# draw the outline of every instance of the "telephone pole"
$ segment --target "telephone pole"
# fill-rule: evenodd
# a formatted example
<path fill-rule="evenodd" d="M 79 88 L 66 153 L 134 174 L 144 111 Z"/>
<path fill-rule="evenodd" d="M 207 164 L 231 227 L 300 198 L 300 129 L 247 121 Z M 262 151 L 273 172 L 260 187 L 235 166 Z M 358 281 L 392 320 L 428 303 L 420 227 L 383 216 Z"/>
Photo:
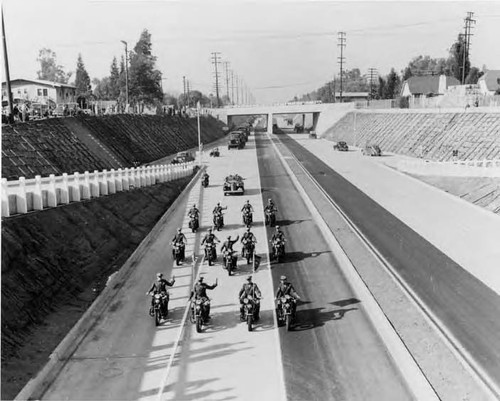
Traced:
<path fill-rule="evenodd" d="M 235 105 L 234 100 L 234 72 L 235 71 L 231 70 L 231 104 Z"/>
<path fill-rule="evenodd" d="M 212 52 L 212 64 L 214 64 L 215 72 L 215 84 L 217 103 L 217 108 L 220 107 L 219 85 L 219 80 L 218 65 L 220 61 L 218 60 L 220 53 L 221 52 Z"/>
<path fill-rule="evenodd" d="M 340 57 L 338 57 L 338 62 L 340 65 L 340 101 L 342 104 L 343 100 L 343 66 L 345 61 L 345 57 L 343 55 L 343 50 L 345 46 L 346 48 L 346 33 L 344 32 L 339 32 L 338 35 L 338 45 L 336 45 L 340 47 Z"/>
<path fill-rule="evenodd" d="M 125 62 L 126 82 L 126 103 L 125 107 L 127 113 L 128 111 L 129 98 L 128 79 L 128 45 L 126 41 L 121 40 L 121 41 L 125 46 Z"/>
<path fill-rule="evenodd" d="M 374 80 L 377 76 L 377 69 L 375 68 L 369 68 L 368 70 L 369 74 L 370 92 L 370 98 L 373 98 L 373 86 Z"/>
<path fill-rule="evenodd" d="M 237 101 L 236 99 L 236 104 L 239 105 L 239 91 L 238 84 L 239 78 L 236 74 L 236 97 Z"/>
<path fill-rule="evenodd" d="M 183 90 L 184 100 L 186 100 L 186 78 L 187 77 L 183 76 Z"/>
<path fill-rule="evenodd" d="M 190 85 L 189 80 L 186 81 L 187 95 L 187 106 L 190 107 Z"/>
<path fill-rule="evenodd" d="M 228 68 L 230 63 L 228 61 L 224 61 L 223 64 L 225 68 L 226 84 L 226 94 L 229 102 L 229 104 L 231 100 L 229 97 L 229 72 Z"/>
<path fill-rule="evenodd" d="M 464 28 L 465 30 L 463 48 L 463 54 L 462 77 L 462 85 L 465 84 L 465 80 L 466 76 L 465 72 L 466 68 L 466 62 L 469 58 L 470 37 L 474 35 L 471 34 L 471 24 L 477 22 L 472 17 L 474 13 L 472 12 L 467 12 L 467 16 L 464 20 L 465 22 L 465 26 Z"/>

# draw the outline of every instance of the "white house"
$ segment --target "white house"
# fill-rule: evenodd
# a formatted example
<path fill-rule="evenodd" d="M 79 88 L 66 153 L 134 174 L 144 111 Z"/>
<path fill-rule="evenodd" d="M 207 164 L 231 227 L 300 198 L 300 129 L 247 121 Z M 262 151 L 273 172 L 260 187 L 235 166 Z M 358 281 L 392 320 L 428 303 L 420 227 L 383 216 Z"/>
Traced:
<path fill-rule="evenodd" d="M 496 93 L 496 92 L 500 90 L 500 70 L 490 70 L 485 72 L 485 74 L 479 78 L 477 83 L 479 86 L 481 94 L 492 95 Z"/>
<path fill-rule="evenodd" d="M 31 102 L 46 104 L 52 102 L 57 104 L 64 103 L 71 103 L 76 102 L 76 87 L 72 85 L 64 84 L 41 80 L 27 79 L 15 79 L 10 81 L 12 94 L 14 101 L 19 100 L 17 101 L 27 100 Z M 2 99 L 7 99 L 7 89 L 6 82 L 2 82 Z"/>
<path fill-rule="evenodd" d="M 407 96 L 422 97 L 420 96 L 428 97 L 432 96 L 443 95 L 450 86 L 460 85 L 460 82 L 454 77 L 442 75 L 438 76 L 412 76 L 404 82 L 401 91 L 401 96 L 405 97 Z"/>

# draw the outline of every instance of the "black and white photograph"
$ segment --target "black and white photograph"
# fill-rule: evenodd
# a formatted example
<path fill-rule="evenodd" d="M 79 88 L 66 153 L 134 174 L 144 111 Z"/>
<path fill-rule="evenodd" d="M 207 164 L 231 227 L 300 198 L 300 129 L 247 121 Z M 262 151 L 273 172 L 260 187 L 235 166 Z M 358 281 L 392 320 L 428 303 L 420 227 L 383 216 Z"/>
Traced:
<path fill-rule="evenodd" d="M 286 401 L 496 401 L 500 395 L 500 1 L 169 0 L 2 0 L 1 251 L 1 400 Z"/>

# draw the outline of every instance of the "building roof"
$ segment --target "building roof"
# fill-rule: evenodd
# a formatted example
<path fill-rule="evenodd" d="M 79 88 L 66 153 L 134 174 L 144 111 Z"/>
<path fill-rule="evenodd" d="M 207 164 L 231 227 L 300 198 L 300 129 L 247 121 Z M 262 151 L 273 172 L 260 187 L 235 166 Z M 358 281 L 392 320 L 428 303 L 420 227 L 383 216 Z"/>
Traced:
<path fill-rule="evenodd" d="M 435 94 L 439 93 L 439 86 L 440 76 L 437 75 L 433 76 L 414 76 L 410 77 L 407 81 L 411 94 L 421 94 L 425 95 L 430 94 Z M 454 77 L 446 76 L 446 87 L 457 85 L 460 85 L 460 82 Z"/>
<path fill-rule="evenodd" d="M 17 81 L 23 81 L 30 82 L 41 85 L 53 87 L 63 87 L 67 88 L 76 89 L 76 86 L 67 84 L 65 84 L 54 82 L 43 80 L 30 79 L 23 78 L 19 78 L 15 79 L 10 79 L 11 85 Z M 7 83 L 3 80 L 2 85 L 4 85 Z"/>
<path fill-rule="evenodd" d="M 500 70 L 489 70 L 485 72 L 485 74 L 478 79 L 478 84 L 480 81 L 484 81 L 486 85 L 486 88 L 490 91 L 495 91 L 500 88 Z"/>

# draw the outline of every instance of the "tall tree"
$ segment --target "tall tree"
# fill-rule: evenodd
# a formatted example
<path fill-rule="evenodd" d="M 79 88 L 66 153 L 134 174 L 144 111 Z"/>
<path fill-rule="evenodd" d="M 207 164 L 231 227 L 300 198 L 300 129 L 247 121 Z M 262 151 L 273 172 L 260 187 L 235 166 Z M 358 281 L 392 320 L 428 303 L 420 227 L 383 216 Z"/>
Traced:
<path fill-rule="evenodd" d="M 399 95 L 401 84 L 401 80 L 399 76 L 396 72 L 394 68 L 391 68 L 391 70 L 387 77 L 385 89 L 384 94 L 384 98 L 388 99 L 392 99 Z"/>
<path fill-rule="evenodd" d="M 119 71 L 116 57 L 114 57 L 110 68 L 109 87 L 110 85 L 110 95 L 112 99 L 117 100 L 119 97 L 121 89 L 120 86 L 121 85 L 120 78 L 120 71 Z"/>
<path fill-rule="evenodd" d="M 484 74 L 483 72 L 478 69 L 480 68 L 475 67 L 471 67 L 467 76 L 465 80 L 465 84 L 477 84 L 478 79 Z"/>
<path fill-rule="evenodd" d="M 386 82 L 383 77 L 379 76 L 378 79 L 378 84 L 379 82 L 377 94 L 379 99 L 383 99 L 385 94 L 385 90 Z"/>
<path fill-rule="evenodd" d="M 111 94 L 111 92 L 110 77 L 105 77 L 101 80 L 100 80 L 96 78 L 92 80 L 92 83 L 94 87 L 93 92 L 94 95 L 96 99 L 101 100 L 114 100 Z"/>
<path fill-rule="evenodd" d="M 141 34 L 140 38 L 135 46 L 130 58 L 129 81 L 129 88 L 131 103 L 135 103 L 154 104 L 155 102 L 162 101 L 163 95 L 161 87 L 161 74 L 159 70 L 155 69 L 156 57 L 152 55 L 152 46 L 150 33 L 145 29 Z"/>
<path fill-rule="evenodd" d="M 450 49 L 450 56 L 448 59 L 448 64 L 453 76 L 462 82 L 462 72 L 464 68 L 465 42 L 463 35 L 459 33 L 457 40 L 453 44 Z M 468 55 L 466 56 L 465 63 L 465 72 L 464 76 L 467 77 L 471 66 Z"/>
<path fill-rule="evenodd" d="M 427 55 L 424 56 L 420 55 L 412 59 L 402 73 L 403 77 L 402 76 L 403 81 L 406 80 L 412 76 L 435 75 L 442 75 L 440 74 L 450 75 L 451 73 L 448 67 L 446 58 L 432 58 Z"/>
<path fill-rule="evenodd" d="M 57 64 L 56 53 L 51 50 L 52 49 L 44 48 L 39 51 L 39 55 L 37 60 L 40 64 L 40 69 L 37 73 L 38 79 L 54 82 L 66 84 L 71 76 L 71 73 L 64 72 L 63 67 Z"/>
<path fill-rule="evenodd" d="M 91 93 L 91 81 L 88 73 L 85 68 L 82 58 L 81 54 L 78 55 L 76 70 L 75 81 L 77 96 L 81 96 L 86 97 Z"/>

